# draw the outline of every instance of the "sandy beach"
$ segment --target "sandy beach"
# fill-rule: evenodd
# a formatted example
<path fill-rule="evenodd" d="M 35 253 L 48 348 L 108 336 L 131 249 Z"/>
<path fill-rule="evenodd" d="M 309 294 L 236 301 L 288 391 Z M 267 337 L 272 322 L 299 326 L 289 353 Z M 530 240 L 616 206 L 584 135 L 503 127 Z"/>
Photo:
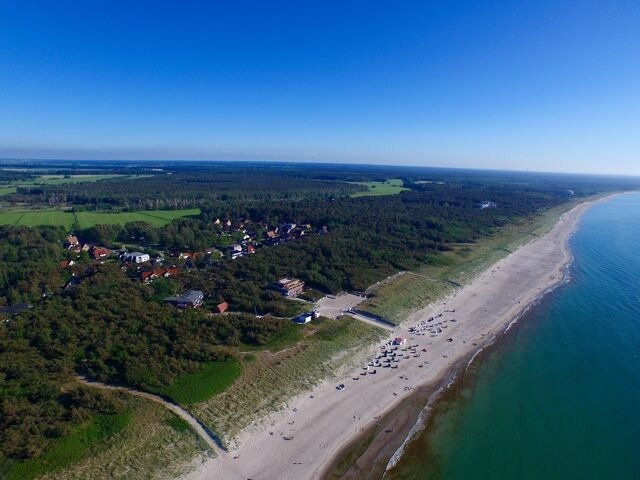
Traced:
<path fill-rule="evenodd" d="M 571 258 L 566 245 L 581 215 L 593 202 L 586 202 L 565 213 L 547 234 L 525 245 L 490 267 L 463 288 L 414 314 L 388 336 L 387 341 L 399 336 L 408 340 L 396 350 L 402 359 L 391 363 L 398 368 L 375 367 L 376 374 L 363 374 L 364 370 L 359 368 L 338 381 L 326 381 L 292 400 L 286 410 L 271 414 L 258 425 L 248 429 L 238 438 L 238 447 L 219 457 L 207 459 L 184 478 L 191 480 L 212 479 L 234 480 L 239 479 L 303 479 L 320 478 L 330 463 L 343 448 L 417 391 L 430 392 L 444 381 L 454 368 L 494 341 L 538 298 L 563 280 L 565 267 Z M 371 345 L 369 361 L 380 352 L 381 344 Z M 338 382 L 346 385 L 342 391 L 335 388 Z M 414 326 L 421 327 L 416 331 L 408 332 Z M 402 351 L 409 346 L 415 346 L 412 350 Z"/>

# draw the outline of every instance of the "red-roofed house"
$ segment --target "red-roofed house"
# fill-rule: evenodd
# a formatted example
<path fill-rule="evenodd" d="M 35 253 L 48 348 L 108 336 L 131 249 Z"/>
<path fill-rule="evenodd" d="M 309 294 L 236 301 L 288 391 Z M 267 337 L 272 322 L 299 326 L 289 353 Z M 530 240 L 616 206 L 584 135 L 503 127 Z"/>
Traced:
<path fill-rule="evenodd" d="M 221 313 L 225 312 L 228 308 L 229 306 L 227 302 L 223 302 L 217 305 L 216 306 L 216 311 L 217 313 Z"/>
<path fill-rule="evenodd" d="M 98 259 L 105 258 L 109 256 L 111 252 L 107 249 L 102 247 L 97 247 L 95 246 L 90 249 L 90 254 L 94 259 Z"/>
<path fill-rule="evenodd" d="M 176 268 L 163 269 L 159 268 L 153 270 L 141 272 L 140 277 L 142 282 L 146 283 L 150 283 L 153 279 L 161 277 L 167 278 L 174 277 L 178 275 L 179 270 Z"/>

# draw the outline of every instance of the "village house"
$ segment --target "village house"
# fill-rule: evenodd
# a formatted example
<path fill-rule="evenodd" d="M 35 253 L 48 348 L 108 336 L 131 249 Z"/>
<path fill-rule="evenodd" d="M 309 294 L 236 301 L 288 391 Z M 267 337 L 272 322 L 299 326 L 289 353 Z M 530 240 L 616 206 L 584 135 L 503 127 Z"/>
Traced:
<path fill-rule="evenodd" d="M 107 248 L 94 246 L 92 247 L 91 247 L 89 252 L 92 258 L 96 259 L 100 259 L 108 257 L 111 253 Z"/>
<path fill-rule="evenodd" d="M 482 201 L 479 206 L 480 206 L 481 211 L 482 210 L 490 208 L 497 208 L 497 204 L 495 202 L 491 201 Z"/>
<path fill-rule="evenodd" d="M 123 262 L 128 263 L 137 263 L 135 264 L 147 262 L 150 260 L 150 256 L 148 254 L 139 252 L 128 252 L 123 254 L 122 254 L 120 258 Z"/>
<path fill-rule="evenodd" d="M 176 268 L 171 268 L 165 269 L 160 268 L 147 271 L 141 272 L 140 276 L 142 283 L 151 283 L 154 279 L 162 277 L 164 278 L 175 277 L 178 275 L 179 270 Z"/>
<path fill-rule="evenodd" d="M 229 249 L 229 254 L 232 260 L 234 260 L 244 255 L 243 251 L 242 246 L 238 244 L 233 244 Z"/>
<path fill-rule="evenodd" d="M 300 314 L 292 319 L 292 322 L 298 324 L 306 324 L 312 321 L 313 315 L 309 312 L 308 312 Z"/>
<path fill-rule="evenodd" d="M 197 308 L 202 305 L 204 299 L 204 295 L 202 291 L 196 290 L 190 290 L 179 296 L 173 296 L 165 298 L 164 302 L 175 306 L 182 309 L 189 308 Z"/>
<path fill-rule="evenodd" d="M 70 249 L 74 249 L 78 247 L 79 245 L 79 241 L 77 237 L 77 236 L 72 235 L 68 235 L 65 241 L 65 248 Z"/>
<path fill-rule="evenodd" d="M 279 280 L 271 286 L 271 287 L 283 295 L 283 296 L 288 297 L 296 296 L 303 292 L 305 284 L 302 280 L 294 278 L 286 278 L 286 277 Z"/>
<path fill-rule="evenodd" d="M 217 305 L 216 306 L 216 313 L 220 313 L 219 314 L 223 313 L 227 310 L 229 306 L 228 303 L 223 301 Z"/>

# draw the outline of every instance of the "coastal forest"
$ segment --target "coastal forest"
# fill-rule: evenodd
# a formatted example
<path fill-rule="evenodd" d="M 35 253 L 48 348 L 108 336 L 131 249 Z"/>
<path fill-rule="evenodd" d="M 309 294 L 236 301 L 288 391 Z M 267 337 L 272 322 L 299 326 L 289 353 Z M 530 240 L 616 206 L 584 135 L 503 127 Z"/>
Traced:
<path fill-rule="evenodd" d="M 72 383 L 77 376 L 112 384 L 128 386 L 172 398 L 170 386 L 208 365 L 241 365 L 245 358 L 239 353 L 295 344 L 300 338 L 290 318 L 310 307 L 306 303 L 291 301 L 269 287 L 282 276 L 303 279 L 311 299 L 344 291 L 359 291 L 399 271 L 436 263 L 456 245 L 470 245 L 552 208 L 589 196 L 638 187 L 630 179 L 578 176 L 374 166 L 162 162 L 118 163 L 46 162 L 42 164 L 10 164 L 0 172 L 0 436 L 0 477 L 17 463 L 42 456 L 58 440 L 95 415 L 114 415 L 124 407 L 118 396 Z M 112 213 L 143 212 L 194 208 L 199 213 L 156 223 L 141 221 L 68 227 L 52 224 L 23 226 L 16 220 L 33 212 L 49 211 Z M 141 281 L 141 266 L 123 264 L 114 256 L 97 260 L 87 251 L 76 252 L 65 245 L 70 234 L 81 242 L 112 250 L 136 250 L 164 260 L 164 266 L 178 273 L 149 282 Z M 162 299 L 191 289 L 203 291 L 203 307 L 178 311 Z M 377 183 L 399 179 L 404 190 L 394 194 L 376 194 Z M 232 260 L 228 250 L 247 238 L 255 249 Z M 270 232 L 287 227 L 295 233 L 270 239 Z M 224 302 L 229 306 L 226 314 L 215 314 L 215 307 Z M 70 181 L 77 175 L 93 176 L 91 181 Z"/>

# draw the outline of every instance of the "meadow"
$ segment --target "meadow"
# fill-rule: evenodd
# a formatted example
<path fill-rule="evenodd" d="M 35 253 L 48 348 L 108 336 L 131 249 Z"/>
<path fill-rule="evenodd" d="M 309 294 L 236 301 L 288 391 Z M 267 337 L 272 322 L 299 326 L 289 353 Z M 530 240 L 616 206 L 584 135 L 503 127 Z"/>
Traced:
<path fill-rule="evenodd" d="M 393 195 L 410 189 L 404 187 L 404 182 L 400 179 L 390 179 L 383 182 L 372 181 L 366 182 L 353 182 L 351 183 L 368 187 L 367 191 L 356 192 L 349 195 L 354 198 L 366 196 L 370 196 Z"/>
<path fill-rule="evenodd" d="M 181 217 L 198 215 L 201 211 L 196 208 L 179 210 L 159 210 L 128 212 L 98 212 L 88 211 L 74 212 L 70 210 L 54 209 L 34 210 L 16 210 L 0 211 L 0 224 L 20 226 L 37 226 L 41 225 L 60 226 L 70 229 L 76 224 L 82 230 L 98 224 L 118 224 L 123 225 L 130 222 L 143 221 L 155 226 L 161 226 L 169 223 L 173 220 Z"/>
<path fill-rule="evenodd" d="M 172 399 L 176 403 L 186 405 L 204 401 L 227 388 L 241 374 L 241 366 L 239 362 L 234 360 L 220 361 L 206 363 L 197 371 L 180 377 L 170 385 L 157 392 Z"/>

